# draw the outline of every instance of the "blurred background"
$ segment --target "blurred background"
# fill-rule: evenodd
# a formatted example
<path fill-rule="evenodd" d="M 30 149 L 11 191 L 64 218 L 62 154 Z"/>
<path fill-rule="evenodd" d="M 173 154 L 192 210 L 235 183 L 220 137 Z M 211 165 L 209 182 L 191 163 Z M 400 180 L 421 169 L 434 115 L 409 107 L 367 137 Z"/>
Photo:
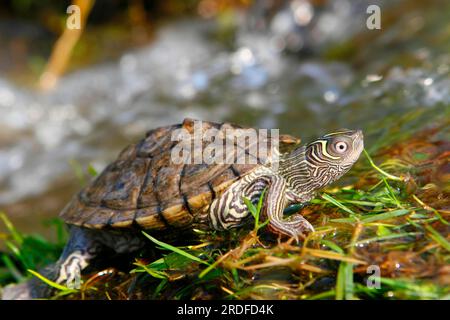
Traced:
<path fill-rule="evenodd" d="M 392 0 L 388 1 L 364 0 L 263 0 L 259 1 L 241 0 L 78 0 L 71 1 L 29 0 L 3 0 L 0 9 L 0 210 L 6 212 L 16 226 L 24 232 L 47 232 L 42 221 L 57 214 L 88 177 L 88 166 L 100 172 L 128 143 L 138 140 L 148 130 L 158 126 L 180 122 L 185 116 L 214 121 L 230 121 L 246 126 L 280 128 L 281 132 L 299 136 L 304 141 L 340 127 L 364 129 L 367 149 L 388 145 L 394 135 L 413 135 L 423 128 L 446 122 L 450 103 L 450 1 Z M 381 30 L 369 30 L 366 25 L 368 6 L 373 4 L 381 7 Z M 65 25 L 70 15 L 65 11 L 73 3 L 81 9 L 81 30 L 68 30 Z"/>

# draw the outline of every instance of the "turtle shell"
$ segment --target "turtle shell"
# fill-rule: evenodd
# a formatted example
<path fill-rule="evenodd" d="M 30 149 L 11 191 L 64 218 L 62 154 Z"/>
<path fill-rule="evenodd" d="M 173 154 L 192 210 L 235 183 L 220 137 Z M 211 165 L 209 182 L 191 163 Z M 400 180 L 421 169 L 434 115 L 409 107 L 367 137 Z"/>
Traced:
<path fill-rule="evenodd" d="M 181 146 L 177 138 L 181 131 L 185 135 L 182 141 L 194 148 L 202 146 L 203 150 L 212 142 L 201 138 L 197 143 L 194 129 L 200 129 L 203 135 L 210 129 L 217 133 L 235 133 L 246 129 L 229 123 L 217 123 L 202 121 L 200 128 L 195 128 L 197 121 L 192 119 L 185 119 L 182 124 L 161 127 L 148 132 L 145 138 L 123 150 L 115 161 L 108 165 L 101 174 L 75 196 L 63 210 L 60 215 L 66 223 L 91 228 L 102 228 L 108 226 L 115 228 L 137 227 L 148 230 L 164 230 L 170 227 L 179 228 L 187 228 L 192 224 L 196 216 L 207 212 L 212 201 L 232 184 L 256 168 L 270 161 L 271 154 L 269 148 L 266 157 L 259 157 L 259 152 L 251 164 L 243 164 L 226 162 L 221 164 L 208 164 L 203 161 L 196 161 L 191 157 L 191 163 L 177 163 L 171 159 L 174 148 Z M 251 146 L 248 144 L 243 148 L 233 140 L 234 147 L 232 153 L 227 149 L 226 155 L 235 159 L 241 150 L 248 158 L 253 156 L 248 151 Z M 285 150 L 299 143 L 299 139 L 288 135 L 280 135 L 280 148 Z M 271 143 L 270 134 L 265 142 Z M 265 139 L 258 137 L 258 144 Z M 186 136 L 187 131 L 191 136 Z M 225 138 L 224 143 L 229 141 Z"/>

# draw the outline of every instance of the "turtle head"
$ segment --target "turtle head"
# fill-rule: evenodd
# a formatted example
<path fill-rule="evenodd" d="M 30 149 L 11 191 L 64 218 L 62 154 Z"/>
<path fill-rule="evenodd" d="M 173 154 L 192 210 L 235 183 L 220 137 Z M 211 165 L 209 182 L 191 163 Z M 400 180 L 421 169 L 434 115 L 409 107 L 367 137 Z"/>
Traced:
<path fill-rule="evenodd" d="M 356 130 L 342 129 L 335 132 L 327 134 L 315 140 L 304 146 L 299 147 L 291 152 L 282 155 L 278 172 L 282 176 L 283 176 L 291 188 L 295 190 L 297 194 L 302 196 L 306 201 L 312 197 L 315 191 L 337 180 L 345 174 L 353 165 L 358 159 L 364 147 L 363 140 L 363 135 L 361 130 Z"/>
<path fill-rule="evenodd" d="M 361 130 L 356 130 L 342 129 L 335 132 L 327 134 L 308 144 L 305 149 L 305 158 L 309 177 L 311 185 L 316 190 L 337 180 L 345 174 L 353 165 L 358 159 L 364 147 L 363 140 L 363 135 Z"/>

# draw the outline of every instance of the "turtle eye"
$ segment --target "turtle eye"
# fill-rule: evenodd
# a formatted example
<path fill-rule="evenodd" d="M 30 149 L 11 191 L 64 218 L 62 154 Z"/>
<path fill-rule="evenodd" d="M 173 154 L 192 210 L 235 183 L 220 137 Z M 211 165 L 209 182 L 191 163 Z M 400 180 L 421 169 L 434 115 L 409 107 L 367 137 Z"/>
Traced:
<path fill-rule="evenodd" d="M 335 144 L 334 149 L 339 153 L 344 153 L 348 148 L 348 146 L 346 142 L 340 141 L 336 143 Z"/>

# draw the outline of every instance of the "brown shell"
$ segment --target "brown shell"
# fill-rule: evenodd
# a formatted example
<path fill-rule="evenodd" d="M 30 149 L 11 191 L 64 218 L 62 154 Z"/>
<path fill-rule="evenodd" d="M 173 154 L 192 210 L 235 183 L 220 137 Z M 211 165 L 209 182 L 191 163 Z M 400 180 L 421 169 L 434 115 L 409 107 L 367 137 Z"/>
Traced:
<path fill-rule="evenodd" d="M 107 166 L 102 173 L 78 194 L 63 210 L 60 215 L 67 223 L 90 228 L 101 228 L 107 226 L 122 228 L 137 226 L 143 229 L 163 230 L 169 227 L 182 228 L 189 227 L 197 214 L 208 209 L 211 202 L 233 183 L 267 160 L 258 158 L 255 164 L 175 164 L 171 159 L 172 149 L 178 144 L 172 138 L 175 129 L 185 128 L 190 133 L 194 132 L 194 119 L 185 119 L 182 124 L 163 127 L 149 131 L 144 139 L 125 148 L 114 162 Z M 202 121 L 202 131 L 216 129 L 222 132 L 227 129 L 235 130 L 243 128 L 227 123 L 222 124 Z M 280 150 L 299 144 L 299 139 L 283 134 L 280 138 Z M 211 142 L 203 141 L 203 149 Z M 190 142 L 194 145 L 192 138 Z"/>

